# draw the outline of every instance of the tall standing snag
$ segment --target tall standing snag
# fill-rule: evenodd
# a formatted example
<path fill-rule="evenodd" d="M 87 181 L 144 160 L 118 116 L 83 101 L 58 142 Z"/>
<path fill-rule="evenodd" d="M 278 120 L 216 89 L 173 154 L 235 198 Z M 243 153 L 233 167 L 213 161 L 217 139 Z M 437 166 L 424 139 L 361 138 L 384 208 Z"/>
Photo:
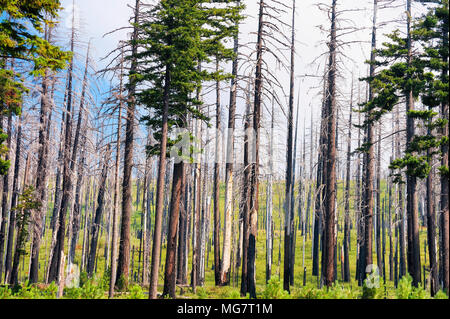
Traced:
<path fill-rule="evenodd" d="M 325 159 L 326 171 L 325 197 L 324 201 L 325 205 L 324 216 L 324 252 L 323 256 L 324 260 L 324 267 L 323 272 L 326 286 L 331 286 L 334 281 L 334 265 L 335 243 L 335 210 L 336 188 L 336 44 L 336 0 L 333 0 L 332 4 L 331 21 L 331 34 L 329 45 L 328 80 L 327 81 L 327 96 L 326 105 L 328 118 L 327 119 L 327 147 Z"/>

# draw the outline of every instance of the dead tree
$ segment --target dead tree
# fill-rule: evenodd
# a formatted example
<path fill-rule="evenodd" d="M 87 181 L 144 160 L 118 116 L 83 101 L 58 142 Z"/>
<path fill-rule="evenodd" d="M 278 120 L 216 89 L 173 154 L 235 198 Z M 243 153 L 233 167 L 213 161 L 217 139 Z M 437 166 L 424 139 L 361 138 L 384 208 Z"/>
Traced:
<path fill-rule="evenodd" d="M 285 291 L 290 291 L 291 278 L 293 274 L 293 270 L 291 269 L 292 249 L 292 242 L 293 244 L 292 236 L 294 217 L 294 210 L 292 198 L 293 198 L 293 185 L 295 182 L 294 167 L 295 163 L 295 155 L 293 152 L 293 133 L 294 93 L 294 80 L 295 44 L 295 0 L 294 0 L 292 10 L 292 27 L 291 49 L 290 78 L 290 86 L 288 116 L 288 128 L 286 161 L 286 181 L 285 208 L 284 241 L 284 264 L 283 287 Z"/>
<path fill-rule="evenodd" d="M 352 130 L 352 124 L 353 102 L 353 82 L 352 80 L 350 103 L 350 107 L 348 127 L 349 131 L 348 133 L 347 152 L 346 180 L 345 189 L 345 203 L 344 228 L 343 251 L 344 255 L 343 257 L 344 261 L 343 268 L 343 278 L 344 282 L 349 282 L 350 280 L 349 248 L 350 238 L 350 198 L 351 166 L 351 152 Z"/>
<path fill-rule="evenodd" d="M 366 270 L 367 266 L 372 265 L 373 261 L 372 247 L 373 229 L 373 198 L 374 164 L 374 129 L 372 121 L 371 114 L 368 114 L 365 141 L 367 148 L 366 152 L 364 154 L 364 185 L 363 196 L 362 213 L 364 220 L 364 231 L 363 254 L 363 262 L 360 269 L 361 276 L 361 280 L 365 279 L 367 275 Z M 372 29 L 371 52 L 370 61 L 374 62 L 375 60 L 377 18 L 378 0 L 374 0 L 373 5 L 373 20 Z M 369 77 L 373 77 L 375 73 L 375 66 L 372 62 L 370 65 Z M 370 102 L 373 98 L 373 90 L 369 85 L 368 99 Z"/>
<path fill-rule="evenodd" d="M 324 266 L 323 273 L 326 285 L 331 286 L 334 281 L 334 265 L 335 243 L 335 213 L 336 187 L 336 96 L 336 19 L 336 0 L 333 0 L 331 10 L 331 29 L 329 47 L 328 77 L 327 82 L 327 98 L 326 102 L 327 116 L 326 124 L 327 128 L 327 144 L 324 164 L 325 164 L 326 179 L 324 197 L 324 239 L 323 262 Z"/>
<path fill-rule="evenodd" d="M 421 281 L 420 243 L 419 234 L 418 214 L 417 211 L 418 207 L 417 196 L 417 177 L 407 174 L 406 178 L 407 196 L 406 200 L 408 242 L 407 249 L 407 253 L 408 271 L 413 279 L 413 285 L 417 287 Z M 406 111 L 407 115 L 406 132 L 406 149 L 408 149 L 411 142 L 413 141 L 415 133 L 414 119 L 407 113 L 414 110 L 414 104 L 413 89 L 410 87 L 406 93 Z M 412 45 L 411 22 L 411 0 L 407 0 L 407 48 L 408 52 L 407 59 L 407 64 L 410 68 L 412 64 Z"/>
<path fill-rule="evenodd" d="M 233 50 L 235 55 L 232 62 L 232 77 L 230 85 L 229 111 L 228 118 L 228 130 L 226 154 L 226 182 L 225 205 L 223 245 L 222 254 L 222 259 L 220 273 L 220 285 L 227 285 L 230 283 L 231 261 L 231 238 L 233 207 L 233 167 L 234 151 L 235 133 L 236 107 L 238 78 L 238 64 L 239 36 L 238 33 L 234 38 L 234 45 Z M 240 5 L 240 0 L 239 0 L 235 4 Z"/>
<path fill-rule="evenodd" d="M 3 177 L 2 202 L 1 208 L 2 210 L 2 219 L 0 223 L 0 278 L 3 278 L 3 262 L 5 250 L 6 233 L 9 211 L 9 202 L 8 198 L 9 192 L 9 186 L 10 168 L 8 171 Z M 7 118 L 7 146 L 8 150 L 5 156 L 5 161 L 8 161 L 10 158 L 11 146 L 12 124 L 12 114 L 9 114 Z M 3 116 L 0 116 L 0 130 L 4 129 L 3 128 Z"/>
<path fill-rule="evenodd" d="M 134 26 L 131 41 L 131 64 L 129 72 L 129 81 L 126 86 L 128 92 L 125 139 L 124 148 L 124 162 L 122 184 L 122 209 L 118 263 L 117 267 L 116 282 L 120 288 L 126 289 L 128 285 L 129 278 L 128 278 L 130 262 L 130 240 L 131 242 L 130 226 L 132 210 L 132 179 L 133 157 L 134 133 L 135 122 L 136 102 L 135 96 L 136 90 L 136 80 L 134 76 L 137 71 L 137 63 L 136 61 L 137 47 L 136 41 L 138 37 L 138 28 L 140 9 L 140 1 L 136 0 L 134 11 Z"/>
<path fill-rule="evenodd" d="M 216 116 L 215 151 L 215 155 L 213 188 L 214 216 L 214 272 L 215 284 L 219 285 L 221 281 L 220 278 L 220 233 L 220 210 L 219 206 L 220 196 L 220 161 L 219 157 L 220 121 L 221 108 L 220 89 L 220 81 L 216 79 Z M 219 60 L 220 59 L 216 58 L 216 72 L 220 71 L 219 70 Z"/>
<path fill-rule="evenodd" d="M 104 157 L 103 158 L 103 166 L 99 184 L 99 190 L 97 196 L 97 205 L 96 209 L 95 214 L 91 228 L 91 234 L 90 249 L 88 257 L 87 270 L 88 277 L 92 277 L 94 270 L 94 265 L 96 258 L 97 247 L 103 212 L 104 210 L 105 200 L 106 182 L 108 174 L 108 166 L 110 158 L 110 144 L 107 144 Z"/>
<path fill-rule="evenodd" d="M 21 157 L 22 145 L 22 115 L 20 115 L 17 124 L 17 131 L 16 144 L 15 157 L 14 170 L 12 190 L 11 207 L 9 220 L 8 235 L 6 248 L 5 265 L 5 282 L 9 282 L 10 275 L 11 273 L 13 249 L 14 234 L 16 226 L 16 213 L 14 209 L 13 209 L 17 204 L 19 193 L 19 174 Z"/>

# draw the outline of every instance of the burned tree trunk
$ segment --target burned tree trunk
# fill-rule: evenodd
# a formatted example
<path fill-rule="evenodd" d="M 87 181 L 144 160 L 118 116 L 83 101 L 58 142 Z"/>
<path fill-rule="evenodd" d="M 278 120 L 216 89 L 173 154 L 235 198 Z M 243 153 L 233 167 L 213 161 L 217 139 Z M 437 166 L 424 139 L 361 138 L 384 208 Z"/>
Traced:
<path fill-rule="evenodd" d="M 41 203 L 41 206 L 33 212 L 33 218 L 32 235 L 30 270 L 29 279 L 32 284 L 38 282 L 39 258 L 39 252 L 41 240 L 41 236 L 43 225 L 43 220 L 47 206 L 45 205 L 47 194 L 46 188 L 48 172 L 48 159 L 49 137 L 49 115 L 52 105 L 49 98 L 50 93 L 48 88 L 49 82 L 48 70 L 44 74 L 42 81 L 42 90 L 40 110 L 39 121 L 39 138 L 38 157 L 36 171 L 36 185 L 35 183 L 36 194 Z M 51 29 L 49 29 L 47 40 L 50 40 L 51 36 Z M 61 124 L 62 128 L 64 126 L 62 122 Z"/>
<path fill-rule="evenodd" d="M 449 145 L 447 141 L 441 147 L 442 156 L 441 165 L 447 170 L 442 173 L 440 178 L 441 188 L 440 203 L 441 215 L 440 222 L 441 226 L 440 231 L 442 235 L 442 242 L 441 246 L 442 256 L 442 264 L 443 288 L 446 293 L 449 294 L 449 244 L 449 203 L 448 199 L 449 195 L 449 158 L 448 154 L 449 150 Z M 449 119 L 449 106 L 448 101 L 441 104 L 441 114 L 442 118 Z M 443 129 L 442 135 L 449 137 L 449 125 L 447 121 Z M 448 46 L 448 32 L 446 40 Z"/>
<path fill-rule="evenodd" d="M 102 217 L 105 203 L 104 200 L 106 187 L 106 183 L 108 172 L 108 165 L 110 157 L 110 146 L 108 143 L 105 153 L 102 171 L 99 185 L 99 189 L 97 197 L 97 205 L 93 222 L 91 228 L 91 234 L 92 238 L 90 244 L 90 249 L 88 257 L 87 267 L 87 271 L 88 277 L 92 277 L 94 272 L 94 268 L 96 257 L 97 248 L 98 240 L 101 224 Z"/>
<path fill-rule="evenodd" d="M 363 207 L 362 212 L 364 220 L 364 250 L 363 254 L 364 258 L 360 269 L 361 279 L 364 280 L 367 275 L 367 267 L 373 263 L 372 243 L 373 237 L 373 195 L 374 173 L 374 127 L 372 121 L 372 116 L 369 112 L 367 116 L 366 139 L 366 145 L 367 149 L 365 155 L 364 187 L 363 196 Z M 377 18 L 378 0 L 374 0 L 372 34 L 371 53 L 371 57 L 370 61 L 375 61 L 376 37 L 376 24 Z M 375 73 L 375 64 L 370 64 L 369 76 L 373 77 Z M 369 86 L 368 99 L 370 102 L 373 98 L 373 88 Z"/>
<path fill-rule="evenodd" d="M 22 143 L 22 114 L 19 118 L 17 126 L 18 126 L 17 131 L 16 144 L 15 159 L 13 181 L 12 194 L 10 215 L 9 219 L 8 236 L 7 241 L 5 263 L 5 282 L 9 282 L 10 275 L 11 273 L 13 249 L 14 234 L 16 226 L 16 213 L 14 209 L 17 204 L 19 193 L 19 175 L 21 155 Z"/>
<path fill-rule="evenodd" d="M 171 71 L 169 67 L 166 66 L 163 102 L 164 100 L 162 120 L 162 131 L 160 145 L 159 166 L 158 170 L 157 189 L 156 200 L 154 233 L 150 281 L 150 286 L 149 299 L 156 299 L 157 295 L 158 276 L 160 261 L 160 255 L 162 227 L 162 221 L 164 206 L 164 189 L 166 169 L 166 156 L 167 148 L 168 126 L 169 96 L 169 92 L 171 84 Z"/>
<path fill-rule="evenodd" d="M 250 138 L 251 140 L 250 131 L 251 114 L 250 111 L 250 85 L 247 86 L 247 108 L 245 116 L 244 125 L 245 134 L 244 137 L 244 174 L 242 192 L 242 231 L 242 257 L 241 264 L 242 262 L 241 277 L 241 288 L 240 290 L 241 296 L 245 296 L 248 291 L 248 284 L 247 280 L 248 274 L 248 263 L 249 231 L 249 204 L 250 165 Z"/>
<path fill-rule="evenodd" d="M 74 61 L 72 57 L 68 72 L 67 97 L 67 101 L 65 113 L 65 129 L 63 155 L 63 192 L 60 206 L 56 221 L 58 225 L 55 230 L 56 234 L 56 244 L 53 246 L 47 282 L 57 281 L 60 276 L 61 268 L 60 270 L 62 254 L 64 250 L 65 227 L 66 215 L 70 198 L 72 185 L 72 177 L 70 164 L 72 145 L 72 107 L 73 93 L 72 89 Z M 75 31 L 73 26 L 72 28 L 71 43 L 71 53 L 74 49 L 74 43 Z"/>
<path fill-rule="evenodd" d="M 226 154 L 226 179 L 224 227 L 222 260 L 220 272 L 220 285 L 227 285 L 230 283 L 231 261 L 231 241 L 232 231 L 231 233 L 233 210 L 233 171 L 234 149 L 234 136 L 236 112 L 237 89 L 238 61 L 239 37 L 238 34 L 234 37 L 234 46 L 233 50 L 235 55 L 232 64 L 232 77 L 230 85 L 230 96 L 228 120 L 228 130 Z M 240 5 L 240 0 L 238 0 L 236 5 Z"/>
<path fill-rule="evenodd" d="M 381 236 L 381 215 L 382 211 L 381 202 L 381 125 L 379 125 L 378 130 L 377 152 L 376 175 L 376 225 L 375 229 L 376 233 L 376 245 L 377 265 L 381 276 L 383 275 L 382 268 L 382 259 Z"/>
<path fill-rule="evenodd" d="M 228 130 L 226 154 L 226 184 L 225 203 L 224 230 L 223 253 L 220 274 L 220 285 L 227 285 L 230 283 L 231 263 L 231 248 L 233 205 L 232 193 L 233 191 L 233 171 L 234 149 L 234 140 L 235 118 L 236 109 L 237 89 L 238 58 L 239 38 L 237 33 L 234 38 L 234 55 L 232 66 L 232 76 L 230 87 L 230 101 L 228 119 Z M 237 1 L 238 6 L 241 1 Z M 239 27 L 237 23 L 236 27 Z"/>
<path fill-rule="evenodd" d="M 9 208 L 9 203 L 8 199 L 9 191 L 9 179 L 10 175 L 9 171 L 3 177 L 2 203 L 1 207 L 2 211 L 2 219 L 0 223 L 0 278 L 4 277 L 3 276 L 3 263 L 5 248 L 6 231 L 8 218 Z M 8 121 L 7 136 L 7 146 L 8 150 L 5 156 L 5 161 L 8 161 L 10 157 L 11 142 L 12 128 L 12 115 L 9 113 L 7 123 Z M 1 131 L 3 124 L 3 116 L 0 116 L 0 122 L 1 120 L 0 129 Z"/>
<path fill-rule="evenodd" d="M 417 205 L 417 177 L 407 174 L 406 178 L 407 196 L 406 200 L 407 206 L 407 220 L 408 240 L 407 251 L 408 271 L 413 279 L 413 285 L 417 287 L 421 280 L 420 244 Z M 415 135 L 415 126 L 413 117 L 409 116 L 409 112 L 414 110 L 414 100 L 412 88 L 410 88 L 406 93 L 406 111 L 407 115 L 406 132 L 406 149 L 408 149 Z M 412 37 L 410 27 L 411 29 L 411 0 L 407 0 L 407 39 L 408 59 L 407 63 L 410 67 L 412 63 Z"/>
<path fill-rule="evenodd" d="M 180 203 L 184 189 L 184 185 L 185 165 L 182 161 L 174 164 L 172 191 L 170 206 L 170 211 L 168 227 L 167 244 L 165 271 L 163 296 L 169 295 L 169 297 L 174 298 L 176 297 L 175 293 L 176 283 L 176 271 L 175 266 L 177 247 L 177 234 L 180 210 Z"/>
<path fill-rule="evenodd" d="M 120 288 L 126 289 L 128 285 L 129 278 L 128 278 L 130 262 L 130 240 L 131 242 L 130 226 L 132 210 L 132 179 L 133 157 L 134 132 L 136 104 L 135 98 L 136 88 L 136 80 L 135 75 L 137 71 L 137 63 L 136 59 L 137 49 L 137 44 L 133 41 L 136 41 L 138 36 L 138 29 L 137 25 L 139 21 L 140 5 L 140 1 L 136 0 L 135 5 L 134 27 L 131 42 L 131 54 L 132 58 L 129 73 L 129 82 L 127 86 L 128 92 L 128 97 L 125 138 L 124 149 L 124 163 L 122 185 L 122 210 L 120 234 L 120 240 L 118 261 L 116 278 L 116 282 Z"/>
<path fill-rule="evenodd" d="M 323 262 L 324 266 L 323 273 L 326 285 L 331 286 L 334 280 L 334 265 L 335 243 L 335 211 L 336 189 L 336 98 L 336 32 L 336 0 L 333 0 L 332 4 L 331 21 L 331 34 L 330 34 L 328 71 L 326 107 L 327 111 L 327 146 L 325 159 L 326 173 L 325 195 L 324 202 L 325 206 L 324 213 L 324 247 Z"/>
<path fill-rule="evenodd" d="M 292 270 L 291 269 L 292 249 L 293 213 L 294 208 L 292 207 L 293 185 L 295 181 L 295 177 L 293 175 L 294 156 L 293 149 L 293 132 L 294 94 L 294 73 L 295 51 L 295 0 L 293 1 L 292 16 L 292 35 L 291 44 L 290 85 L 288 120 L 288 126 L 286 162 L 286 172 L 285 195 L 285 212 L 284 235 L 284 264 L 283 287 L 285 291 L 290 291 L 290 282 Z"/>
<path fill-rule="evenodd" d="M 220 81 L 216 80 L 216 122 L 215 145 L 215 154 L 213 190 L 214 196 L 213 200 L 214 202 L 214 246 L 214 271 L 215 285 L 220 285 L 220 210 L 219 206 L 220 196 L 220 170 L 219 155 L 220 123 L 220 111 L 221 107 L 220 94 Z M 216 73 L 219 69 L 219 61 L 220 60 L 216 59 Z"/>
<path fill-rule="evenodd" d="M 117 245 L 118 233 L 119 201 L 119 188 L 120 190 L 119 181 L 119 175 L 121 152 L 121 137 L 122 121 L 123 99 L 123 78 L 124 74 L 123 70 L 124 68 L 123 49 L 121 53 L 122 54 L 121 59 L 119 85 L 119 99 L 117 123 L 117 132 L 115 161 L 114 182 L 114 196 L 113 200 L 114 202 L 112 222 L 113 224 L 112 231 L 111 258 L 110 260 L 111 264 L 110 268 L 111 272 L 109 292 L 109 298 L 113 297 L 115 288 L 117 269 Z"/>
<path fill-rule="evenodd" d="M 430 270 L 430 293 L 433 297 L 438 291 L 439 284 L 438 273 L 438 268 L 436 252 L 436 222 L 433 191 L 433 182 L 434 172 L 431 170 L 426 180 L 426 194 L 427 226 L 427 235 L 429 256 Z M 427 156 L 429 159 L 429 163 L 432 168 L 432 162 L 431 151 L 427 149 Z M 432 134 L 430 128 L 428 128 L 428 134 Z"/>
<path fill-rule="evenodd" d="M 267 183 L 266 214 L 266 283 L 271 279 L 272 267 L 273 245 L 273 232 L 272 234 L 273 224 L 272 218 L 273 210 L 273 153 L 274 131 L 274 120 L 275 116 L 274 111 L 274 104 L 272 100 L 271 126 L 271 130 L 269 142 L 269 174 Z"/>
<path fill-rule="evenodd" d="M 343 278 L 344 282 L 349 282 L 350 280 L 349 250 L 350 236 L 350 197 L 351 165 L 351 150 L 352 128 L 353 88 L 353 80 L 352 83 L 350 105 L 350 110 L 348 126 L 349 128 L 348 136 L 347 153 L 346 181 L 345 190 L 345 205 L 344 228 L 343 251 L 344 255 L 343 257 L 344 261 L 343 268 Z"/>
<path fill-rule="evenodd" d="M 326 121 L 327 115 L 326 102 L 326 85 L 327 81 L 326 76 L 326 72 L 325 70 L 323 80 L 324 83 L 323 88 L 323 96 L 321 112 L 321 121 L 319 135 L 318 158 L 316 175 L 316 188 L 315 192 L 314 215 L 313 244 L 312 248 L 313 250 L 313 259 L 312 272 L 313 276 L 319 276 L 319 264 L 320 242 L 323 232 L 323 189 L 325 174 L 325 168 L 324 161 L 326 137 Z"/>

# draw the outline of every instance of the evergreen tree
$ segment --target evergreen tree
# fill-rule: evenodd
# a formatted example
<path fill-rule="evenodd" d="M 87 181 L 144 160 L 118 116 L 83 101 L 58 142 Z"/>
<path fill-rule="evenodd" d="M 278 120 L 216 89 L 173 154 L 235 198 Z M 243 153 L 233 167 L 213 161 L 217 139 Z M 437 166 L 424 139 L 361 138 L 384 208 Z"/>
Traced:
<path fill-rule="evenodd" d="M 437 118 L 438 113 L 432 109 L 446 103 L 448 96 L 448 51 L 447 44 L 444 49 L 445 36 L 448 40 L 448 1 L 444 0 L 440 5 L 439 9 L 433 9 L 422 19 L 413 21 L 411 30 L 406 37 L 401 37 L 399 29 L 388 35 L 390 41 L 383 44 L 383 48 L 376 50 L 378 60 L 373 63 L 377 66 L 383 68 L 379 73 L 366 79 L 374 90 L 374 98 L 363 105 L 362 112 L 371 112 L 372 117 L 367 119 L 362 126 L 366 126 L 379 120 L 387 113 L 393 111 L 394 107 L 403 102 L 403 97 L 408 101 L 408 95 L 412 95 L 413 100 L 421 100 L 426 109 L 407 108 L 408 130 L 412 132 L 407 142 L 404 156 L 393 160 L 390 166 L 396 183 L 404 183 L 402 174 L 406 175 L 408 181 L 418 178 L 423 179 L 427 177 L 430 172 L 430 158 L 436 154 L 438 148 L 448 143 L 448 137 L 432 133 L 438 128 L 442 128 L 448 121 L 445 117 Z M 414 262 L 416 258 L 418 247 L 409 247 L 408 266 L 410 273 L 416 273 L 413 277 L 416 287 L 420 279 L 420 270 Z M 413 246 L 414 237 L 409 227 L 412 226 L 414 214 L 416 214 L 414 207 L 409 207 L 408 212 L 408 246 Z M 414 129 L 415 123 L 419 118 L 429 130 L 425 135 L 418 134 Z M 423 49 L 411 54 L 411 44 L 417 42 L 423 44 Z M 445 10 L 447 5 L 447 18 L 442 14 Z M 441 19 L 437 16 L 442 9 Z"/>

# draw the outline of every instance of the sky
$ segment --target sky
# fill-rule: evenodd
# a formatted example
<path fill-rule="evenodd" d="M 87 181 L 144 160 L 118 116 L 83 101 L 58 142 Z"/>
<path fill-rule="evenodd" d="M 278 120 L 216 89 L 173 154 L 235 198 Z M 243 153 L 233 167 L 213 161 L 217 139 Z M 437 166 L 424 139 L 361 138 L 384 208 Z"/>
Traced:
<path fill-rule="evenodd" d="M 303 130 L 309 136 L 311 113 L 314 119 L 313 129 L 317 129 L 317 121 L 320 116 L 320 109 L 322 85 L 320 81 L 324 69 L 327 34 L 330 24 L 326 12 L 320 9 L 330 5 L 331 1 L 296 0 L 296 21 L 295 25 L 296 37 L 295 73 L 297 77 L 295 87 L 295 104 L 299 111 L 299 143 L 303 138 Z M 354 79 L 355 95 L 357 97 L 358 78 L 365 76 L 369 67 L 363 62 L 369 58 L 373 0 L 339 0 L 338 5 L 340 34 L 353 31 L 339 38 L 351 44 L 340 47 L 339 62 L 340 72 L 338 82 L 339 106 L 347 111 L 352 79 Z M 106 36 L 104 34 L 129 25 L 129 20 L 132 15 L 132 10 L 129 6 L 134 4 L 136 0 L 75 0 L 75 11 L 80 23 L 80 39 L 84 42 L 90 40 L 93 48 L 93 60 L 97 69 L 104 67 L 106 62 L 100 60 L 116 47 L 119 41 L 126 39 L 130 30 L 122 30 Z M 257 23 L 256 19 L 259 1 L 255 0 L 247 0 L 245 14 L 247 18 L 240 27 L 240 43 L 248 44 L 248 51 L 255 47 Z M 279 92 L 284 103 L 276 108 L 276 146 L 281 151 L 276 153 L 276 160 L 280 165 L 278 169 L 282 173 L 285 159 L 286 122 L 287 97 Z M 380 9 L 378 13 L 378 23 L 404 18 L 405 0 L 398 0 L 393 3 L 398 7 L 389 9 Z M 289 76 L 286 71 L 277 68 L 274 59 L 266 55 L 270 71 L 274 73 L 287 94 L 289 85 Z M 72 0 L 61 0 L 64 9 L 60 16 L 63 26 L 70 27 L 72 4 Z M 404 23 L 392 23 L 384 27 L 380 26 L 378 33 L 378 46 L 386 39 L 383 35 L 394 28 L 405 28 Z M 288 10 L 285 14 L 281 14 L 280 19 L 290 26 L 292 13 Z M 263 112 L 263 118 L 268 122 L 270 103 L 266 100 L 266 108 Z M 421 4 L 413 4 L 414 14 L 422 13 Z M 244 99 L 239 99 L 238 109 L 244 110 Z M 228 101 L 228 92 L 224 89 L 222 101 Z M 248 69 L 248 63 L 241 64 L 241 73 Z M 215 103 L 212 97 L 206 97 L 206 103 Z M 291 29 L 285 26 L 284 31 L 290 37 Z M 364 96 L 364 86 L 359 92 Z M 348 112 L 342 111 L 342 116 L 347 116 Z M 292 1 L 285 1 L 286 5 L 291 5 Z M 146 0 L 147 4 L 153 0 Z M 289 53 L 285 52 L 287 58 Z"/>

